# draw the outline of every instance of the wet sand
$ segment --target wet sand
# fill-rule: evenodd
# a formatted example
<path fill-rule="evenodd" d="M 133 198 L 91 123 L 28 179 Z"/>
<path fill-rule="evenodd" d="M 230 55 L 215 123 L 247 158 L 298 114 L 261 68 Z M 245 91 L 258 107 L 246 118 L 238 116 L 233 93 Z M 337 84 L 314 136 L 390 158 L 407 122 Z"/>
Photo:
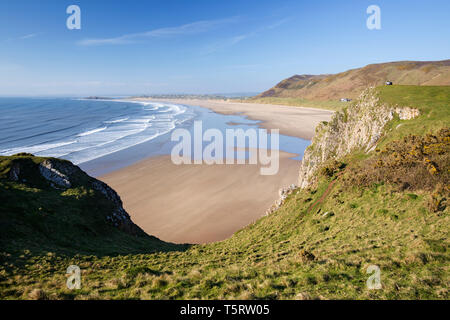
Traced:
<path fill-rule="evenodd" d="M 280 134 L 297 137 L 308 140 L 312 139 L 315 128 L 319 122 L 330 120 L 331 116 L 334 112 L 329 110 L 298 107 L 267 104 L 247 103 L 231 102 L 222 100 L 192 99 L 161 99 L 160 101 L 170 102 L 180 104 L 193 105 L 208 108 L 218 113 L 225 114 L 238 114 L 246 116 L 250 119 L 262 121 L 261 126 L 267 129 L 280 129 Z M 154 99 L 148 99 L 138 98 L 134 100 L 147 101 L 154 101 Z"/>
<path fill-rule="evenodd" d="M 173 164 L 169 156 L 161 156 L 147 159 L 133 165 L 100 177 L 104 181 L 119 193 L 124 203 L 124 207 L 131 216 L 133 221 L 149 234 L 153 235 L 163 240 L 178 243 L 201 243 L 219 241 L 228 238 L 235 232 L 264 215 L 266 211 L 278 197 L 279 187 L 296 183 L 300 162 L 289 158 L 296 155 L 280 152 L 280 166 L 278 174 L 270 176 L 260 175 L 259 165 L 215 165 Z"/>
<path fill-rule="evenodd" d="M 148 158 L 132 165 L 99 177 L 117 191 L 122 198 L 125 208 L 135 223 L 148 233 L 166 241 L 181 243 L 203 243 L 224 240 L 243 227 L 263 216 L 268 208 L 278 199 L 278 189 L 296 183 L 301 161 L 290 159 L 296 155 L 280 152 L 280 165 L 278 174 L 270 176 L 260 175 L 260 165 L 206 165 L 178 165 L 173 164 L 169 156 L 161 156 Z M 315 126 L 321 121 L 328 121 L 333 112 L 322 110 L 296 107 L 241 103 L 233 103 L 217 100 L 170 100 L 163 101 L 206 107 L 222 114 L 239 114 L 247 116 L 251 119 L 264 121 L 260 125 L 268 129 L 280 129 L 280 133 L 310 140 L 314 134 Z"/>

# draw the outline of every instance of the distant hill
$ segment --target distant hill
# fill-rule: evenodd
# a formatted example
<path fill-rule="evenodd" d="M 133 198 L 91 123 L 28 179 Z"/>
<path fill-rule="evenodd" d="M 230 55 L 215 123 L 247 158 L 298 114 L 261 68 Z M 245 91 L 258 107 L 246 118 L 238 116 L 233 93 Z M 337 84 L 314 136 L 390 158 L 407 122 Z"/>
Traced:
<path fill-rule="evenodd" d="M 406 85 L 418 85 L 422 86 L 427 85 L 450 85 L 450 60 L 445 60 L 441 61 L 403 61 L 368 65 L 362 68 L 348 70 L 337 74 L 315 75 L 295 75 L 282 81 L 272 88 L 255 97 L 255 99 L 268 98 L 292 98 L 323 101 L 328 100 L 337 100 L 341 98 L 356 98 L 365 87 L 370 86 L 377 86 L 382 85 L 387 81 L 391 81 L 395 84 Z"/>

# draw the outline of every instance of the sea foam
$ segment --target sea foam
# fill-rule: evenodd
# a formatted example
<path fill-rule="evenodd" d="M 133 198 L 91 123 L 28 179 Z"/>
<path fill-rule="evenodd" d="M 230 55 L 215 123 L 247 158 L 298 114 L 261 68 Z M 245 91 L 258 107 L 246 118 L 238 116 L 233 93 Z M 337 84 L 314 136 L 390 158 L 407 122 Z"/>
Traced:
<path fill-rule="evenodd" d="M 0 155 L 10 155 L 21 152 L 28 152 L 40 156 L 49 156 L 65 158 L 77 164 L 89 161 L 154 139 L 171 131 L 179 125 L 196 116 L 188 107 L 180 105 L 146 101 L 67 99 L 53 99 L 39 100 L 35 101 L 28 100 L 22 104 L 18 101 L 16 104 L 23 105 L 21 114 L 16 113 L 17 119 L 23 120 L 12 123 L 10 118 L 7 119 L 9 127 L 2 132 L 3 136 L 11 137 L 11 141 L 0 141 Z M 24 127 L 23 123 L 29 123 L 33 126 Z M 0 129 L 3 121 L 0 117 Z"/>

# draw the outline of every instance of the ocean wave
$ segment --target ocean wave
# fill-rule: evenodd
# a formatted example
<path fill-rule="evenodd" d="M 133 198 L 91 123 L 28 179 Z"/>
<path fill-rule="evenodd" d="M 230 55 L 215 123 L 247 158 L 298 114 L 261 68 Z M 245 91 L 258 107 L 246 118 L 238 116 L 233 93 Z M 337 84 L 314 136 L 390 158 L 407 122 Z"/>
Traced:
<path fill-rule="evenodd" d="M 16 154 L 21 152 L 34 153 L 32 154 L 47 151 L 64 146 L 66 146 L 78 142 L 75 140 L 71 141 L 54 143 L 41 144 L 29 146 L 19 147 L 3 150 L 0 153 L 1 154 L 7 155 L 11 155 Z"/>
<path fill-rule="evenodd" d="M 194 113 L 188 112 L 183 116 L 189 107 L 165 103 L 141 101 L 111 100 L 90 100 L 80 103 L 84 99 L 72 99 L 68 101 L 79 101 L 70 103 L 62 109 L 60 100 L 46 102 L 41 108 L 52 109 L 58 112 L 42 112 L 31 107 L 33 112 L 39 112 L 39 121 L 31 121 L 32 125 L 27 127 L 18 124 L 4 133 L 9 141 L 2 141 L 2 149 L 0 154 L 9 155 L 21 152 L 27 152 L 42 156 L 48 156 L 65 158 L 77 164 L 93 160 L 152 140 L 171 131 L 182 123 L 194 117 Z M 32 113 L 23 112 L 24 119 L 33 119 Z M 65 125 L 64 128 L 51 128 L 46 124 L 56 122 L 53 126 L 60 126 Z M 95 101 L 109 101 L 117 104 L 96 104 Z M 66 117 L 59 117 L 58 111 L 63 113 Z M 69 116 L 71 121 L 61 122 Z M 11 143 L 11 140 L 25 140 Z M 19 143 L 26 146 L 18 147 Z"/>
<path fill-rule="evenodd" d="M 84 132 L 77 135 L 79 137 L 81 137 L 93 134 L 99 132 L 103 131 L 103 130 L 107 129 L 106 125 L 105 127 L 95 129 L 87 131 Z"/>
<path fill-rule="evenodd" d="M 10 140 L 2 141 L 3 143 L 7 143 L 20 141 L 38 137 L 54 133 L 63 132 L 74 128 L 78 126 L 78 124 L 72 126 L 60 129 L 49 131 L 40 132 L 36 134 L 18 138 Z M 15 130 L 14 133 L 22 131 L 26 131 L 25 132 L 32 130 L 29 128 L 23 128 L 25 129 Z M 35 127 L 31 127 L 34 128 L 39 128 L 42 126 L 37 126 Z"/>
<path fill-rule="evenodd" d="M 125 117 L 127 118 L 123 118 L 115 120 L 104 121 L 104 123 L 112 124 L 113 123 L 117 123 L 125 121 L 129 119 L 129 117 Z"/>
<path fill-rule="evenodd" d="M 78 164 L 99 158 L 115 152 L 117 152 L 142 143 L 149 141 L 174 129 L 179 122 L 175 120 L 164 120 L 160 122 L 156 119 L 159 125 L 157 127 L 153 128 L 151 121 L 156 117 L 152 116 L 151 119 L 136 119 L 132 121 L 126 122 L 126 130 L 117 130 L 113 131 L 107 130 L 102 131 L 97 137 L 97 140 L 93 145 L 91 141 L 73 146 L 64 152 L 59 152 L 57 157 L 64 157 L 70 160 L 76 164 Z M 152 128 L 154 131 L 146 133 L 149 128 Z"/>
<path fill-rule="evenodd" d="M 146 137 L 140 137 L 143 139 L 137 139 L 130 143 L 119 145 L 111 146 L 111 148 L 105 148 L 94 150 L 99 146 L 93 146 L 82 150 L 85 151 L 91 149 L 96 151 L 89 154 L 80 155 L 72 152 L 60 156 L 65 157 L 70 160 L 76 165 L 103 157 L 132 147 L 152 140 L 158 137 L 168 133 L 173 130 L 176 126 L 174 121 L 169 127 L 163 130 L 160 130 Z M 114 143 L 121 139 L 128 137 L 128 136 L 118 139 L 114 140 L 107 143 L 102 144 L 102 148 L 106 145 Z"/>

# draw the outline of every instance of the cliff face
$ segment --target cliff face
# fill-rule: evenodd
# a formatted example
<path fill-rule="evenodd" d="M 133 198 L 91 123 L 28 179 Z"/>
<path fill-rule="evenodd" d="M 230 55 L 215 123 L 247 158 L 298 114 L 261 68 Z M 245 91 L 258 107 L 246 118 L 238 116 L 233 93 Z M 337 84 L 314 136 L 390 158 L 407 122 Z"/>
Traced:
<path fill-rule="evenodd" d="M 321 164 L 330 159 L 339 159 L 353 151 L 359 149 L 369 152 L 373 150 L 381 137 L 384 129 L 387 123 L 396 117 L 403 120 L 411 119 L 419 115 L 418 109 L 393 107 L 380 103 L 374 88 L 367 88 L 360 96 L 356 102 L 348 107 L 348 108 L 334 114 L 330 122 L 322 122 L 317 126 L 315 135 L 310 146 L 306 149 L 299 174 L 299 187 L 306 188 L 315 182 L 315 175 Z"/>
<path fill-rule="evenodd" d="M 12 156 L 0 156 L 0 247 L 7 252 L 15 252 L 26 249 L 38 254 L 49 251 L 61 251 L 72 254 L 81 252 L 95 254 L 123 254 L 161 251 L 184 250 L 186 246 L 167 243 L 147 234 L 134 223 L 124 208 L 118 194 L 106 184 L 88 175 L 69 161 L 53 158 L 36 157 L 30 154 L 22 153 Z"/>
<path fill-rule="evenodd" d="M 31 162 L 27 156 L 23 158 L 14 159 L 9 174 L 9 180 L 17 182 L 27 183 L 31 178 L 32 174 L 36 179 L 39 175 L 49 183 L 50 188 L 63 191 L 72 188 L 80 187 L 93 189 L 98 192 L 110 202 L 112 206 L 110 214 L 106 216 L 106 220 L 110 222 L 115 227 L 123 231 L 132 235 L 143 235 L 144 233 L 138 226 L 133 223 L 129 215 L 123 208 L 121 199 L 116 192 L 103 182 L 89 176 L 78 167 L 67 161 L 50 158 L 44 160 L 38 164 Z"/>

